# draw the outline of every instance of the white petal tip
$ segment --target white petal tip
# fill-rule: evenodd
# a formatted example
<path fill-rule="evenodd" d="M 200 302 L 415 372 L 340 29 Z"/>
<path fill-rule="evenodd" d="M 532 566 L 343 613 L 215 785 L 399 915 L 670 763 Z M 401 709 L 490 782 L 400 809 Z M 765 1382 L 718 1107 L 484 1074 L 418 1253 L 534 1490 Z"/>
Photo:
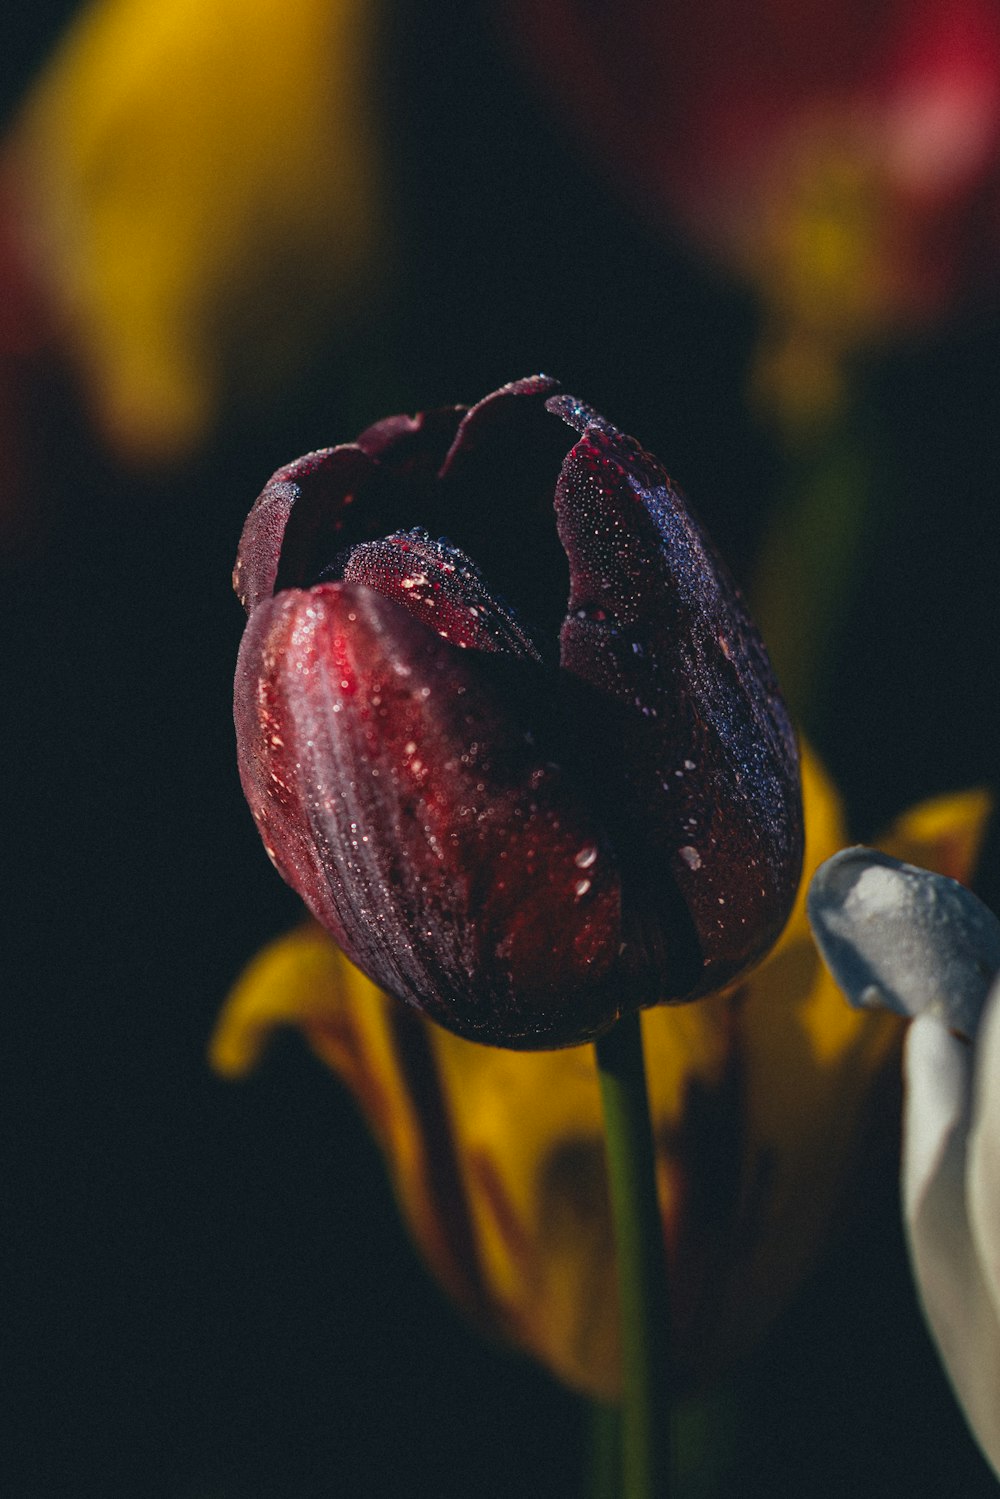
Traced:
<path fill-rule="evenodd" d="M 869 848 L 845 849 L 819 867 L 810 886 L 807 911 L 816 942 L 836 982 L 852 1005 L 863 1008 L 884 1008 L 909 1017 L 928 1013 L 962 1036 L 973 1037 L 989 987 L 1000 968 L 1000 922 L 970 891 L 951 879 L 899 861 Z"/>

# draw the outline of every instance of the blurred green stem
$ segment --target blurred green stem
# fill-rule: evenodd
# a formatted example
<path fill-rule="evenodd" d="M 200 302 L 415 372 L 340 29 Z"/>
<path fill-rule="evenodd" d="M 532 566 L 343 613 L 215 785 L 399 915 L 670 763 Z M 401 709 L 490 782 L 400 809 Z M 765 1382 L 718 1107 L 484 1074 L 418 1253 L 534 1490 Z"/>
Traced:
<path fill-rule="evenodd" d="M 831 687 L 843 650 L 845 632 L 868 552 L 888 521 L 892 503 L 892 485 L 879 439 L 877 391 L 873 391 L 873 372 L 856 361 L 844 371 L 844 399 L 807 429 L 778 428 L 784 455 L 784 483 L 765 535 L 751 594 L 756 617 L 793 715 L 813 737 L 821 739 L 833 707 Z"/>
<path fill-rule="evenodd" d="M 736 1449 L 737 1425 L 732 1389 L 725 1385 L 673 1403 L 670 1411 L 672 1478 L 671 1499 L 717 1499 L 731 1482 Z M 591 1440 L 587 1470 L 586 1499 L 620 1499 L 622 1478 L 621 1412 L 618 1407 L 595 1401 L 592 1410 Z"/>
<path fill-rule="evenodd" d="M 595 1401 L 591 1409 L 591 1436 L 587 1476 L 586 1499 L 617 1499 L 620 1493 L 622 1456 L 621 1437 L 621 1413 L 617 1406 Z"/>
<path fill-rule="evenodd" d="M 669 1308 L 662 1220 L 657 1199 L 654 1146 L 649 1114 L 639 1014 L 624 1018 L 595 1044 L 603 1104 L 612 1212 L 615 1227 L 622 1344 L 623 1386 L 620 1499 L 674 1499 L 669 1388 Z"/>
<path fill-rule="evenodd" d="M 764 544 L 753 590 L 754 609 L 784 693 L 795 715 L 815 735 L 822 729 L 821 714 L 830 701 L 829 679 L 837 664 L 841 629 L 852 601 L 860 563 L 872 523 L 873 485 L 869 451 L 856 425 L 845 412 L 823 435 L 787 454 L 785 498 L 776 506 Z"/>

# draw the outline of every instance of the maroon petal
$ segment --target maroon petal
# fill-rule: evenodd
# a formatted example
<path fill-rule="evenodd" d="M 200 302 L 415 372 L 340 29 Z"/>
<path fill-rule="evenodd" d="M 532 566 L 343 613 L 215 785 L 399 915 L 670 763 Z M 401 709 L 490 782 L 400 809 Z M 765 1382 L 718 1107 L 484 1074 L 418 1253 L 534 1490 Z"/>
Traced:
<path fill-rule="evenodd" d="M 316 552 L 327 562 L 346 545 L 343 531 L 345 514 L 359 492 L 377 481 L 378 471 L 372 459 L 354 444 L 312 452 L 275 472 L 250 511 L 242 531 L 233 578 L 234 588 L 248 614 L 276 591 L 279 572 L 301 584 L 311 581 L 308 574 Z M 295 506 L 311 517 L 311 524 L 300 528 L 297 541 L 286 547 L 286 532 Z"/>
<path fill-rule="evenodd" d="M 382 419 L 368 427 L 355 439 L 355 444 L 398 476 L 425 475 L 429 477 L 438 471 L 453 442 L 460 424 L 469 409 L 464 406 L 452 406 L 409 415 L 397 415 Z"/>
<path fill-rule="evenodd" d="M 626 908 L 637 926 L 637 942 L 649 944 L 649 932 L 676 930 L 677 895 L 689 914 L 700 953 L 700 974 L 677 973 L 660 956 L 662 997 L 686 997 L 724 984 L 772 946 L 790 912 L 800 873 L 802 849 L 801 800 L 795 740 L 764 649 L 728 571 L 655 458 L 569 396 L 556 396 L 548 406 L 583 434 L 564 464 L 555 497 L 559 534 L 570 564 L 570 606 L 561 631 L 561 665 L 621 707 L 607 763 L 620 765 L 620 806 L 637 862 L 624 872 Z"/>
<path fill-rule="evenodd" d="M 400 604 L 454 646 L 504 654 L 541 662 L 541 656 L 510 610 L 501 601 L 492 596 L 478 568 L 466 554 L 443 539 L 435 541 L 422 531 L 413 530 L 354 547 L 342 568 L 341 581 L 361 584 Z"/>
<path fill-rule="evenodd" d="M 539 411 L 560 389 L 558 382 L 542 373 L 509 383 L 492 392 L 466 411 L 456 432 L 450 449 L 441 467 L 441 478 L 453 478 L 467 466 L 483 448 L 489 450 L 496 435 L 506 444 L 521 434 L 517 432 L 516 425 L 521 419 L 533 420 L 533 411 Z M 523 456 L 519 453 L 515 461 L 520 465 Z"/>
<path fill-rule="evenodd" d="M 444 460 L 466 408 L 453 407 L 412 416 L 394 416 L 372 425 L 353 443 L 310 453 L 279 469 L 269 481 L 248 516 L 241 537 L 233 579 L 235 590 L 248 613 L 279 588 L 308 586 L 348 543 L 387 532 L 413 520 L 413 505 L 419 503 L 420 480 L 430 481 Z"/>
<path fill-rule="evenodd" d="M 399 605 L 357 584 L 326 584 L 306 592 L 284 592 L 255 610 L 245 632 L 237 674 L 236 719 L 242 780 L 252 810 L 273 861 L 352 959 L 376 982 L 461 1035 L 486 1042 L 528 1048 L 579 1043 L 607 1027 L 628 1000 L 609 979 L 620 945 L 620 892 L 617 866 L 597 823 L 566 774 L 544 753 L 529 706 L 545 689 L 545 675 L 533 664 L 454 648 Z"/>
<path fill-rule="evenodd" d="M 561 387 L 547 376 L 539 375 L 507 384 L 470 408 L 460 425 L 440 473 L 442 509 L 437 516 L 411 514 L 409 520 L 449 535 L 485 570 L 494 586 L 539 630 L 553 664 L 557 655 L 557 639 L 568 583 L 566 564 L 552 521 L 552 495 L 569 445 L 564 430 L 548 415 L 544 404 Z"/>

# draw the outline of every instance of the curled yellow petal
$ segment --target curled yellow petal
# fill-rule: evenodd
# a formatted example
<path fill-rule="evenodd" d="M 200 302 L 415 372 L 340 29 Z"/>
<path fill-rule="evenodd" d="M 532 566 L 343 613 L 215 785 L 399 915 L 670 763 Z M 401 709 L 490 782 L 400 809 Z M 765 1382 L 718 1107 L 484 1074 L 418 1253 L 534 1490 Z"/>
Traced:
<path fill-rule="evenodd" d="M 320 928 L 310 923 L 273 942 L 250 964 L 232 992 L 210 1043 L 210 1061 L 221 1074 L 236 1078 L 252 1068 L 274 1029 L 293 1025 L 302 1029 L 317 1052 L 353 1092 L 385 1156 L 404 1217 L 433 1270 L 452 1295 L 470 1310 L 482 1313 L 484 1305 L 464 1199 L 459 1186 L 446 1102 L 442 1095 L 433 1056 L 436 1029 L 425 1025 L 375 987 L 344 956 Z"/>
<path fill-rule="evenodd" d="M 243 1076 L 256 1065 L 274 1029 L 283 1026 L 307 1027 L 332 1019 L 338 1011 L 344 986 L 357 986 L 363 1004 L 377 1002 L 381 993 L 359 971 L 350 966 L 318 926 L 308 924 L 280 938 L 264 949 L 248 966 L 232 992 L 211 1040 L 210 1060 L 217 1073 L 232 1078 Z"/>

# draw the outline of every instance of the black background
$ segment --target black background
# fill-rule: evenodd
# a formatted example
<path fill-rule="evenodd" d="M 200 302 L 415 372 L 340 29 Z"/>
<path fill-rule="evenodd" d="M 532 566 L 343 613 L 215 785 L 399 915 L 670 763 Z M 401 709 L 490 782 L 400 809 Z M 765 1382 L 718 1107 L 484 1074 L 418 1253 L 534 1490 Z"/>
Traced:
<path fill-rule="evenodd" d="M 9 860 L 5 1004 L 4 1402 L 13 1417 L 3 1492 L 31 1499 L 94 1495 L 181 1499 L 316 1499 L 344 1495 L 574 1495 L 581 1492 L 587 1410 L 526 1360 L 480 1342 L 427 1280 L 399 1226 L 378 1158 L 345 1096 L 296 1039 L 281 1040 L 251 1082 L 227 1086 L 206 1069 L 205 1044 L 228 985 L 262 941 L 293 924 L 299 907 L 265 860 L 237 784 L 230 714 L 231 673 L 243 621 L 228 580 L 243 514 L 270 472 L 297 452 L 345 438 L 386 412 L 475 398 L 506 380 L 544 367 L 645 442 L 682 482 L 744 577 L 779 475 L 779 457 L 747 414 L 744 379 L 756 328 L 753 303 L 635 216 L 528 92 L 477 10 L 407 0 L 391 8 L 381 75 L 401 273 L 391 306 L 378 315 L 379 361 L 337 339 L 263 411 L 232 411 L 197 461 L 159 477 L 124 475 L 88 434 L 70 390 L 52 389 L 34 463 L 38 534 L 2 558 L 5 732 L 4 841 Z M 884 361 L 872 385 L 872 410 L 898 492 L 892 523 L 863 561 L 821 744 L 863 837 L 919 795 L 997 778 L 998 319 L 975 306 L 959 321 Z M 736 1383 L 743 1423 L 734 1496 L 985 1495 L 996 1490 L 951 1401 L 913 1302 L 890 1163 L 865 1215 L 844 1227 L 802 1298 Z M 8 117 L 71 7 L 39 3 L 5 31 L 1 79 Z M 1000 862 L 991 843 L 979 888 L 998 905 Z"/>

